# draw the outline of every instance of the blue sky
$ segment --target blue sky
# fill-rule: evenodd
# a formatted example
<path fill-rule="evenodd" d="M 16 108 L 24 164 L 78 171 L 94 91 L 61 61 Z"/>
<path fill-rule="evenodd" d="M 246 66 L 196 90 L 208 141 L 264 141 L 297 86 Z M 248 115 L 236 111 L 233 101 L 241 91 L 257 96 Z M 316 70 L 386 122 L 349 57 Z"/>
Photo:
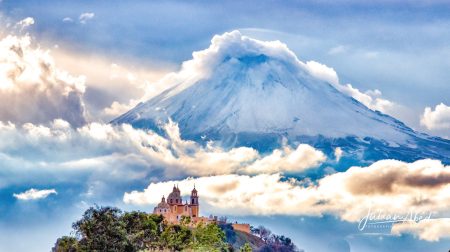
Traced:
<path fill-rule="evenodd" d="M 182 62 L 192 58 L 192 52 L 208 48 L 214 35 L 236 30 L 242 34 L 260 40 L 281 40 L 304 62 L 315 61 L 334 69 L 341 84 L 349 83 L 360 92 L 395 104 L 385 110 L 419 131 L 448 138 L 450 134 L 450 45 L 450 4 L 446 1 L 380 1 L 373 3 L 358 1 L 209 1 L 93 1 L 1 0 L 0 5 L 0 50 L 11 65 L 27 64 L 46 73 L 44 82 L 31 73 L 23 80 L 11 83 L 20 87 L 16 94 L 7 93 L 0 84 L 0 139 L 0 251 L 47 251 L 58 236 L 69 233 L 71 224 L 91 204 L 115 205 L 128 210 L 135 209 L 151 211 L 153 201 L 128 204 L 123 195 L 134 191 L 140 196 L 147 186 L 160 189 L 190 176 L 202 178 L 207 173 L 185 169 L 182 162 L 204 160 L 212 151 L 182 140 L 169 139 L 169 147 L 157 141 L 154 146 L 162 152 L 150 153 L 139 145 L 148 140 L 144 132 L 126 128 L 114 129 L 106 124 L 111 119 L 163 89 L 158 80 L 168 73 L 179 70 Z M 265 212 L 261 214 L 251 208 L 245 210 L 244 216 L 237 215 L 232 217 L 245 222 L 267 225 L 274 231 L 294 238 L 299 247 L 322 252 L 334 244 L 345 252 L 348 243 L 356 251 L 420 251 L 424 248 L 437 250 L 448 249 L 449 237 L 434 243 L 420 238 L 411 231 L 398 236 L 389 234 L 361 234 L 351 218 L 342 213 L 343 209 L 317 210 L 318 217 L 292 210 L 285 214 Z M 26 198 L 31 187 L 40 190 L 52 189 L 56 191 L 37 199 Z M 227 212 L 230 208 L 217 209 L 205 197 L 203 214 Z M 281 180 L 271 181 L 289 192 L 305 192 L 295 183 L 290 187 Z M 174 145 L 182 149 L 178 159 L 168 161 L 165 156 Z M 428 163 L 406 164 L 393 162 L 389 168 L 426 167 Z M 12 50 L 9 43 L 18 47 L 30 58 L 6 55 Z M 217 165 L 227 168 L 225 175 L 233 171 L 230 157 Z M 26 86 L 29 79 L 45 87 L 46 92 Z M 258 161 L 264 159 L 247 150 L 235 150 Z M 34 24 L 16 24 L 30 16 Z M 248 179 L 244 173 L 233 179 L 237 182 Z M 432 166 L 442 170 L 449 168 L 431 161 Z M 212 152 L 229 156 L 230 152 L 216 149 Z M 189 151 L 194 151 L 200 158 L 190 159 Z M 329 243 L 321 243 L 322 235 L 326 235 Z M 201 180 L 206 189 L 210 180 Z M 11 34 L 16 37 L 7 41 L 6 36 Z M 54 120 L 61 114 L 64 121 Z M 22 193 L 24 200 L 13 195 Z M 23 235 L 29 242 L 20 242 Z M 341 173 L 345 177 L 353 174 Z M 376 169 L 384 168 L 381 163 Z M 319 155 L 316 161 L 322 162 Z"/>

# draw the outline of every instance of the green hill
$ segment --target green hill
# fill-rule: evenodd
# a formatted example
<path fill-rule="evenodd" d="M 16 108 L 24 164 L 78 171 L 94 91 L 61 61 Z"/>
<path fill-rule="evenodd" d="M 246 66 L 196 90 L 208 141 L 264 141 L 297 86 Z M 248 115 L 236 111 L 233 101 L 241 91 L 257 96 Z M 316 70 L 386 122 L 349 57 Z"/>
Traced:
<path fill-rule="evenodd" d="M 270 230 L 262 226 L 255 228 L 252 227 L 252 233 L 248 233 L 237 230 L 234 230 L 232 224 L 228 223 L 219 223 L 218 225 L 223 231 L 225 235 L 226 241 L 231 246 L 234 251 L 239 251 L 246 243 L 251 247 L 252 251 L 270 251 L 281 252 L 300 251 L 293 243 L 290 238 L 280 235 L 272 234 Z"/>
<path fill-rule="evenodd" d="M 252 228 L 252 234 L 232 229 L 232 224 L 215 222 L 193 224 L 189 217 L 182 217 L 179 224 L 172 224 L 167 222 L 162 215 L 158 215 L 135 211 L 131 212 L 123 212 L 117 208 L 96 206 L 86 210 L 81 219 L 72 224 L 74 236 L 65 236 L 58 238 L 52 251 L 57 252 L 70 252 L 93 251 L 116 252 L 175 251 L 215 251 L 220 252 L 247 251 L 267 251 L 282 252 L 299 251 L 289 238 L 272 234 L 269 230 L 263 227 Z"/>
<path fill-rule="evenodd" d="M 232 245 L 235 250 L 237 250 L 245 245 L 245 243 L 249 243 L 249 244 L 253 250 L 258 250 L 264 246 L 265 245 L 264 241 L 260 238 L 254 235 L 250 234 L 240 231 L 235 231 L 236 235 L 236 240 Z"/>

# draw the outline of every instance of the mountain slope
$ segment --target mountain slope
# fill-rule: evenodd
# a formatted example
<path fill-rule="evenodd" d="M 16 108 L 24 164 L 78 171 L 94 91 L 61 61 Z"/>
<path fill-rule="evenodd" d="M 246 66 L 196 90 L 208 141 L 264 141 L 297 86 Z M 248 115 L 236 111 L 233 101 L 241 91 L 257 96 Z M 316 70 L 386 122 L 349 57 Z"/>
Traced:
<path fill-rule="evenodd" d="M 200 141 L 215 140 L 227 147 L 243 145 L 250 146 L 263 150 L 269 150 L 281 145 L 282 138 L 293 144 L 304 142 L 330 150 L 338 146 L 365 159 L 394 158 L 408 160 L 427 157 L 438 158 L 448 163 L 450 142 L 439 138 L 432 138 L 414 131 L 396 119 L 368 108 L 356 100 L 338 91 L 334 86 L 322 79 L 313 76 L 305 66 L 285 45 L 278 42 L 263 42 L 243 37 L 237 31 L 214 37 L 210 48 L 194 53 L 194 59 L 184 63 L 181 71 L 171 78 L 173 85 L 165 91 L 114 120 L 113 123 L 131 123 L 134 127 L 157 129 L 159 123 L 165 122 L 170 118 L 178 123 L 183 137 Z"/>

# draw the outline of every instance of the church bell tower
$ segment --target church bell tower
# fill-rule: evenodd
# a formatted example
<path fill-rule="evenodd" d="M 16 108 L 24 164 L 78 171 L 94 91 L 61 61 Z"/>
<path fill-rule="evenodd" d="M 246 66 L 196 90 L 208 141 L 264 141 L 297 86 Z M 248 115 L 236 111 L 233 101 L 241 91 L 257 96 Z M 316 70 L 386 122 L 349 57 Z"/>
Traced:
<path fill-rule="evenodd" d="M 197 191 L 194 184 L 194 189 L 192 190 L 190 199 L 191 211 L 191 216 L 194 217 L 198 217 L 199 215 L 199 205 Z"/>

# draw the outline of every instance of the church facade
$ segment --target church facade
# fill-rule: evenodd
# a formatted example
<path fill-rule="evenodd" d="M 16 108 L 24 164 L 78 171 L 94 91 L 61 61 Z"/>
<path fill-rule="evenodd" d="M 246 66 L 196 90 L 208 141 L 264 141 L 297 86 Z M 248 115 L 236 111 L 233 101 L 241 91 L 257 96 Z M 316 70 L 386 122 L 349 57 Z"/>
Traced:
<path fill-rule="evenodd" d="M 203 221 L 204 217 L 199 217 L 199 200 L 198 193 L 194 186 L 190 196 L 189 202 L 186 200 L 183 204 L 183 198 L 182 200 L 180 189 L 174 185 L 172 192 L 167 196 L 167 201 L 163 195 L 161 202 L 154 208 L 153 214 L 162 214 L 166 220 L 171 223 L 178 223 L 181 219 L 182 216 L 186 216 L 190 217 L 193 222 Z"/>

